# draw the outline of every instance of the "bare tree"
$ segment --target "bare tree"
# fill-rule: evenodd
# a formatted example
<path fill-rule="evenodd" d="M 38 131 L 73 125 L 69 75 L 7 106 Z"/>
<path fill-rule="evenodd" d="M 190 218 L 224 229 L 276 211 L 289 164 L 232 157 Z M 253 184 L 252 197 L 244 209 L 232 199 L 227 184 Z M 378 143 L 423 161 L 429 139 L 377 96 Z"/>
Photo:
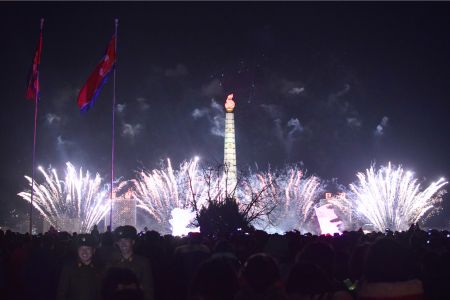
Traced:
<path fill-rule="evenodd" d="M 222 164 L 202 168 L 202 174 L 206 192 L 206 199 L 202 199 L 195 190 L 193 186 L 194 179 L 189 176 L 188 183 L 191 194 L 191 206 L 196 215 L 195 221 L 200 228 L 201 231 L 207 234 L 227 234 L 239 230 L 253 230 L 253 225 L 258 222 L 271 224 L 270 216 L 278 204 L 276 195 L 271 191 L 274 191 L 275 180 L 268 182 L 263 185 L 255 186 L 255 182 L 250 182 L 249 178 L 242 176 L 242 173 L 238 174 L 236 185 L 229 191 L 227 190 L 228 176 L 228 169 L 226 165 Z"/>

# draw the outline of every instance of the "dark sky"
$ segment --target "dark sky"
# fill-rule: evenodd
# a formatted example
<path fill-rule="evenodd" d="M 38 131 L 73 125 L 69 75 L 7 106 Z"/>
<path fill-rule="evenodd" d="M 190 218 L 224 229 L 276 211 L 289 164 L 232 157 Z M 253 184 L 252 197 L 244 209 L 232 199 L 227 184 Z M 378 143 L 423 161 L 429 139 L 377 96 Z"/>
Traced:
<path fill-rule="evenodd" d="M 450 99 L 450 2 L 430 3 L 338 3 L 334 2 L 232 3 L 205 2 L 65 3 L 0 3 L 2 76 L 0 82 L 2 145 L 1 199 L 0 220 L 14 207 L 24 209 L 23 201 L 14 195 L 25 187 L 23 175 L 31 173 L 33 103 L 24 99 L 27 77 L 38 36 L 40 18 L 45 17 L 43 50 L 41 64 L 41 97 L 38 120 L 37 163 L 44 166 L 52 165 L 62 171 L 66 160 L 107 177 L 110 171 L 112 79 L 105 85 L 93 109 L 81 115 L 75 103 L 79 90 L 103 54 L 114 29 L 114 18 L 119 18 L 117 82 L 117 175 L 131 179 L 135 170 L 143 166 L 150 168 L 157 167 L 161 159 L 172 158 L 175 165 L 196 155 L 208 161 L 223 159 L 222 108 L 227 94 L 233 91 L 237 103 L 236 118 L 238 164 L 242 168 L 256 163 L 261 167 L 282 167 L 287 163 L 303 162 L 308 171 L 325 179 L 336 178 L 344 185 L 356 180 L 355 173 L 367 169 L 373 161 L 379 165 L 391 161 L 415 172 L 416 176 L 428 183 L 442 176 L 450 177 L 449 103 Z M 448 219 L 450 207 L 446 197 L 443 217 Z"/>

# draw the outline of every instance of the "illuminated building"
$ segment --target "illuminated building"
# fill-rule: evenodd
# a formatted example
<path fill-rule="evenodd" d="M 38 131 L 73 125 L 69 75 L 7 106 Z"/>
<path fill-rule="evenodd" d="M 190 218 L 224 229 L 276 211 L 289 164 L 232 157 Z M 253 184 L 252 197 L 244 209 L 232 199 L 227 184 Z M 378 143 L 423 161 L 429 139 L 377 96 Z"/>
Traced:
<path fill-rule="evenodd" d="M 228 194 L 234 190 L 236 186 L 237 182 L 236 154 L 235 131 L 234 113 L 235 103 L 233 100 L 233 94 L 229 94 L 227 98 L 225 104 L 226 113 L 225 122 L 224 152 L 224 163 L 227 176 L 227 192 Z"/>
<path fill-rule="evenodd" d="M 334 196 L 329 191 L 325 195 L 325 199 L 322 199 L 319 203 L 315 208 L 315 212 L 320 226 L 321 234 L 329 234 L 340 233 L 340 227 L 342 224 L 342 222 L 335 213 L 333 206 L 329 202 L 334 198 L 340 197 L 345 197 L 345 193 L 340 193 Z"/>
<path fill-rule="evenodd" d="M 128 225 L 136 226 L 136 201 L 133 196 L 131 189 L 124 194 L 118 198 L 114 193 L 113 199 L 112 216 L 112 220 L 113 230 L 119 226 Z M 108 213 L 104 220 L 109 220 L 109 215 Z"/>

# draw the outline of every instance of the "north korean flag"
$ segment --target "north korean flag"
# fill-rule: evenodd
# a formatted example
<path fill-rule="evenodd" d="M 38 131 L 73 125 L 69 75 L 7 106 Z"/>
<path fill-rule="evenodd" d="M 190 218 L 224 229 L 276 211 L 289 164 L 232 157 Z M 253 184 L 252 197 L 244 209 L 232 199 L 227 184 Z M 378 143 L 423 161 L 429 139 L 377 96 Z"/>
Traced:
<path fill-rule="evenodd" d="M 106 50 L 105 54 L 94 70 L 89 77 L 85 84 L 82 88 L 79 94 L 77 102 L 80 110 L 85 112 L 89 110 L 93 105 L 104 83 L 106 83 L 108 76 L 115 65 L 116 61 L 116 36 L 114 35 L 110 41 Z"/>
<path fill-rule="evenodd" d="M 39 82 L 39 68 L 41 56 L 42 48 L 42 27 L 43 22 L 41 19 L 41 30 L 39 39 L 38 43 L 33 60 L 33 61 L 28 81 L 26 93 L 26 99 L 34 100 L 38 98 L 39 96 L 39 91 L 40 87 Z"/>

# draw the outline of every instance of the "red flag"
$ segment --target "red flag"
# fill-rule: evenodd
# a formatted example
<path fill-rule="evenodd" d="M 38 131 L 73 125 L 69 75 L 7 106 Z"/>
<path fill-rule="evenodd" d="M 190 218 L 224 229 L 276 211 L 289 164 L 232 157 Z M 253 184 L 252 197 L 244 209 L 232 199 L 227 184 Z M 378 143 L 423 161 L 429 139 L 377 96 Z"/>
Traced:
<path fill-rule="evenodd" d="M 35 53 L 35 55 L 33 61 L 32 68 L 29 77 L 27 89 L 26 94 L 26 99 L 35 100 L 38 96 L 39 98 L 39 70 L 40 60 L 42 49 L 42 25 L 41 23 L 41 28 L 39 40 Z"/>
<path fill-rule="evenodd" d="M 80 92 L 78 98 L 77 102 L 79 107 L 81 111 L 86 111 L 90 109 L 93 105 L 103 85 L 107 80 L 110 71 L 114 68 L 116 60 L 116 36 L 114 35 L 110 41 L 107 48 L 106 52 L 102 59 L 91 74 L 83 87 Z"/>

